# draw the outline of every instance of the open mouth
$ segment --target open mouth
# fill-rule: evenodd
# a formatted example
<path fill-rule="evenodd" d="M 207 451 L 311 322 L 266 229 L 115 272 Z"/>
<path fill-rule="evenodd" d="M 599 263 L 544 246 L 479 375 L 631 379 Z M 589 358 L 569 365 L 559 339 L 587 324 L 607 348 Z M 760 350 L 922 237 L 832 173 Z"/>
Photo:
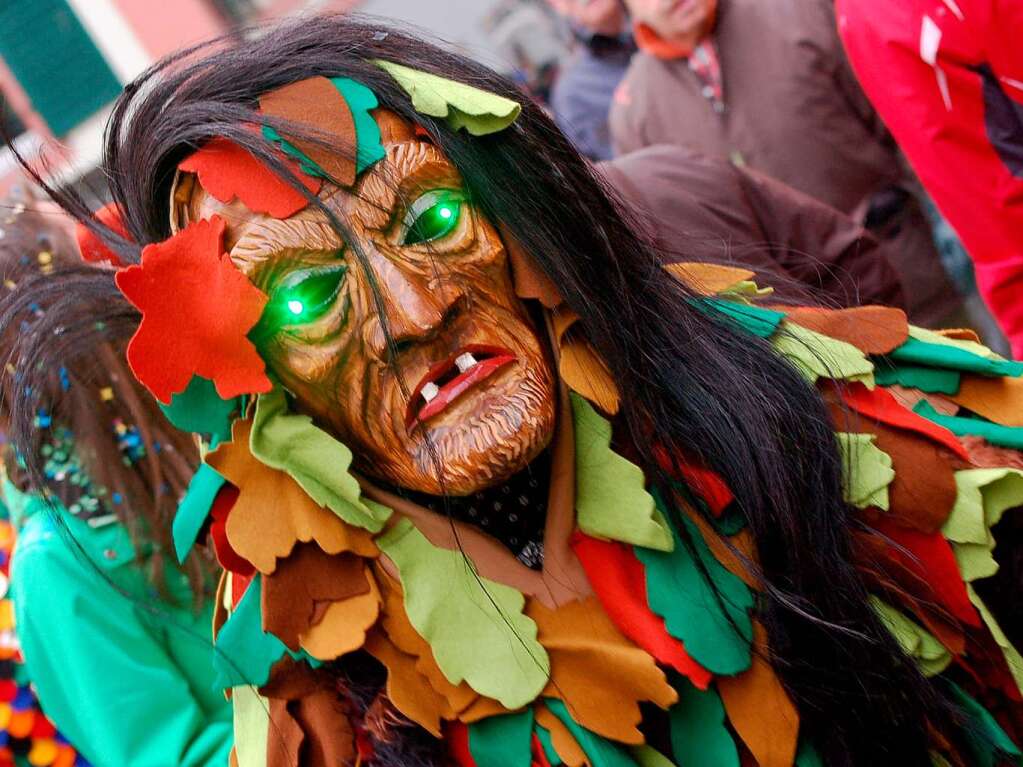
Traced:
<path fill-rule="evenodd" d="M 468 345 L 460 349 L 447 359 L 432 366 L 426 373 L 413 391 L 406 411 L 406 427 L 410 430 L 420 423 L 424 423 L 444 410 L 466 391 L 488 378 L 505 366 L 515 361 L 515 355 L 508 350 L 498 347 L 479 345 Z"/>

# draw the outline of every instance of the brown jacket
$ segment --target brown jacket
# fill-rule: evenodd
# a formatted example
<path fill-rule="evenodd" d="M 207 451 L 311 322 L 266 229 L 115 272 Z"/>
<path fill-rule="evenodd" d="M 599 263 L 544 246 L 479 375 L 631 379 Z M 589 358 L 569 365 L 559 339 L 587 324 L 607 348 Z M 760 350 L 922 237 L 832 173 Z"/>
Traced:
<path fill-rule="evenodd" d="M 904 308 L 903 288 L 879 241 L 849 217 L 792 188 L 749 169 L 737 167 L 726 161 L 704 157 L 684 148 L 664 145 L 641 150 L 597 166 L 634 216 L 639 229 L 650 238 L 666 261 L 705 261 L 746 267 L 757 272 L 760 283 L 774 287 L 778 297 L 842 307 L 876 303 Z"/>
<path fill-rule="evenodd" d="M 611 114 L 612 137 L 617 151 L 624 153 L 655 144 L 681 144 L 707 155 L 726 158 L 767 174 L 863 222 L 870 204 L 893 187 L 912 184 L 897 148 L 857 84 L 842 51 L 831 0 L 722 0 L 714 36 L 721 65 L 725 111 L 716 112 L 686 60 L 661 60 L 643 52 L 637 55 L 616 95 Z M 911 317 L 922 323 L 933 324 L 957 308 L 960 301 L 941 267 L 927 223 L 912 197 L 877 233 L 891 242 L 892 263 L 905 285 Z"/>

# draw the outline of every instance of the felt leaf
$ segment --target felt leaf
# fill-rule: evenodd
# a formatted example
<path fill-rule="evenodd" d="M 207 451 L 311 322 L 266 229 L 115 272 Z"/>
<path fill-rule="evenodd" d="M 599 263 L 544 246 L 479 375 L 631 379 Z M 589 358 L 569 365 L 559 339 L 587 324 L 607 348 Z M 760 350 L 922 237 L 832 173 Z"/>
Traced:
<path fill-rule="evenodd" d="M 272 665 L 288 651 L 286 647 L 278 638 L 262 630 L 260 610 L 261 600 L 261 576 L 257 575 L 245 592 L 235 610 L 221 628 L 216 638 L 214 658 L 215 686 L 226 689 L 245 685 L 262 686 L 268 681 Z"/>
<path fill-rule="evenodd" d="M 285 219 L 309 206 L 307 198 L 244 148 L 224 138 L 214 138 L 179 164 L 179 170 L 196 174 L 203 189 L 222 203 L 229 204 L 236 198 L 254 213 L 264 213 L 278 219 Z M 302 172 L 298 164 L 282 158 L 301 183 L 314 195 L 319 193 L 322 182 Z"/>
<path fill-rule="evenodd" d="M 238 767 L 267 767 L 267 757 L 270 723 L 268 702 L 251 686 L 239 686 L 232 691 L 232 701 L 234 728 L 235 751 Z"/>
<path fill-rule="evenodd" d="M 725 724 L 726 718 L 725 710 L 718 692 L 712 688 L 705 691 L 698 690 L 680 679 L 676 685 L 679 695 L 679 702 L 670 710 L 670 734 L 675 760 L 681 767 L 738 767 L 740 763 L 735 743 Z"/>
<path fill-rule="evenodd" d="M 189 384 L 183 392 L 172 395 L 170 405 L 160 404 L 160 408 L 168 420 L 181 431 L 210 435 L 219 442 L 230 438 L 232 414 L 240 405 L 240 398 L 223 399 L 217 394 L 214 383 L 209 379 L 199 376 L 193 376 Z"/>
<path fill-rule="evenodd" d="M 1023 428 L 1002 426 L 979 418 L 975 418 L 941 415 L 927 400 L 922 400 L 913 407 L 913 412 L 925 418 L 959 436 L 978 436 L 993 444 L 1018 450 L 1023 450 Z"/>
<path fill-rule="evenodd" d="M 587 763 L 586 755 L 568 727 L 544 703 L 537 703 L 534 707 L 534 713 L 537 733 L 542 739 L 546 736 L 557 756 L 559 761 L 569 767 L 581 767 Z"/>
<path fill-rule="evenodd" d="M 380 595 L 372 575 L 366 572 L 370 592 L 328 604 L 321 620 L 302 636 L 302 648 L 313 658 L 324 661 L 334 660 L 345 654 L 360 649 L 365 643 L 367 632 L 378 619 L 380 608 Z"/>
<path fill-rule="evenodd" d="M 877 384 L 883 386 L 897 385 L 909 388 L 918 389 L 922 392 L 955 395 L 960 388 L 962 374 L 958 371 L 911 365 L 893 365 L 889 359 L 879 360 L 875 370 L 875 379 Z"/>
<path fill-rule="evenodd" d="M 347 525 L 336 515 L 309 497 L 294 479 L 286 472 L 269 467 L 255 458 L 249 449 L 253 425 L 251 421 L 238 419 L 233 426 L 233 441 L 223 444 L 207 456 L 207 462 L 240 489 L 240 495 L 226 523 L 227 538 L 233 549 L 265 574 L 273 573 L 280 558 L 288 556 L 297 542 L 312 542 L 329 555 L 348 551 L 363 557 L 375 557 L 379 552 L 370 535 L 363 529 Z"/>
<path fill-rule="evenodd" d="M 100 237 L 83 224 L 76 223 L 76 238 L 80 253 L 83 260 L 90 263 L 108 263 L 114 266 L 123 266 L 120 257 L 109 248 Z M 113 201 L 103 206 L 95 212 L 94 217 L 99 223 L 111 229 L 115 233 L 127 241 L 133 241 L 123 221 L 123 214 Z"/>
<path fill-rule="evenodd" d="M 202 462 L 192 478 L 184 496 L 178 506 L 172 525 L 172 537 L 178 562 L 183 562 L 194 545 L 199 534 L 205 524 L 216 497 L 225 482 L 224 478 L 212 467 Z"/>
<path fill-rule="evenodd" d="M 379 107 L 379 102 L 374 92 L 364 85 L 349 78 L 332 78 L 331 82 L 344 98 L 353 116 L 357 140 L 356 157 L 356 173 L 359 174 L 386 156 L 386 152 L 382 144 L 380 128 L 371 112 Z"/>
<path fill-rule="evenodd" d="M 476 764 L 491 767 L 531 767 L 532 762 L 531 753 L 532 735 L 534 720 L 532 709 L 527 708 L 520 712 L 486 719 L 469 726 L 469 747 Z"/>
<path fill-rule="evenodd" d="M 992 378 L 967 375 L 962 377 L 962 381 L 957 393 L 950 397 L 957 404 L 991 421 L 1006 427 L 1023 427 L 1023 378 L 1012 378 L 1008 377 Z"/>
<path fill-rule="evenodd" d="M 797 748 L 799 725 L 799 714 L 782 685 L 769 660 L 770 655 L 766 631 L 760 623 L 754 622 L 754 642 L 756 649 L 752 656 L 750 668 L 740 675 L 718 677 L 717 688 L 728 715 L 729 722 L 756 760 L 759 767 L 791 767 Z"/>
<path fill-rule="evenodd" d="M 185 390 L 195 374 L 213 381 L 218 395 L 227 400 L 241 394 L 270 391 L 271 385 L 262 359 L 247 335 L 260 318 L 267 298 L 237 269 L 223 250 L 224 220 L 216 216 L 191 224 L 170 239 L 144 247 L 140 264 L 118 271 L 115 280 L 123 295 L 142 312 L 142 322 L 128 346 L 127 357 L 134 375 L 161 403 L 170 404 L 172 395 Z"/>
<path fill-rule="evenodd" d="M 1001 469 L 960 470 L 955 476 L 958 492 L 956 503 L 941 533 L 951 542 L 963 580 L 969 582 L 990 576 L 997 572 L 998 565 L 993 556 L 995 540 L 991 530 L 999 521 L 1007 509 L 1023 506 L 1023 472 L 1007 468 Z"/>
<path fill-rule="evenodd" d="M 995 617 L 971 585 L 966 587 L 971 601 L 977 609 L 996 643 L 1005 657 L 1006 663 L 1018 689 L 1023 695 L 1023 657 L 1002 630 Z"/>
<path fill-rule="evenodd" d="M 547 708 L 566 726 L 575 740 L 583 750 L 592 767 L 635 767 L 635 764 L 625 749 L 602 738 L 576 723 L 565 704 L 561 700 L 546 699 L 545 703 Z"/>
<path fill-rule="evenodd" d="M 722 566 L 710 551 L 698 530 L 689 520 L 683 517 L 688 546 L 684 544 L 678 532 L 671 530 L 676 542 L 672 552 L 661 552 L 639 547 L 634 550 L 646 568 L 648 603 L 653 611 L 664 618 L 668 631 L 683 642 L 688 653 L 703 667 L 715 674 L 738 674 L 750 667 L 752 628 L 749 612 L 753 605 L 753 597 L 748 587 L 737 577 Z"/>
<path fill-rule="evenodd" d="M 668 633 L 663 618 L 652 612 L 646 602 L 647 586 L 644 568 L 630 546 L 614 541 L 601 541 L 577 532 L 572 538 L 572 548 L 582 564 L 589 580 L 607 615 L 624 634 L 664 665 L 670 666 L 690 680 L 699 689 L 706 689 L 711 679 L 711 674 L 692 659 L 686 651 L 683 643 Z"/>
<path fill-rule="evenodd" d="M 825 767 L 824 763 L 817 751 L 808 740 L 802 739 L 799 748 L 795 761 L 795 767 Z"/>
<path fill-rule="evenodd" d="M 702 262 L 682 262 L 663 265 L 664 269 L 673 277 L 684 283 L 693 290 L 704 295 L 713 295 L 726 292 L 738 285 L 752 280 L 756 274 L 751 270 L 731 266 Z"/>
<path fill-rule="evenodd" d="M 889 498 L 888 487 L 896 477 L 890 457 L 875 445 L 875 436 L 868 434 L 857 434 L 838 432 L 836 436 L 842 457 L 844 470 L 844 493 L 846 501 L 860 508 L 875 507 L 886 510 L 889 508 Z"/>
<path fill-rule="evenodd" d="M 945 680 L 945 684 L 952 693 L 952 698 L 968 718 L 972 720 L 963 727 L 964 736 L 972 753 L 973 758 L 969 763 L 978 767 L 998 767 L 1006 761 L 1001 757 L 1009 757 L 1008 762 L 1023 766 L 1023 754 L 992 716 L 982 705 L 968 695 L 959 687 L 951 681 Z"/>
<path fill-rule="evenodd" d="M 915 660 L 922 673 L 926 676 L 934 676 L 945 670 L 951 662 L 951 655 L 935 637 L 907 617 L 898 610 L 877 597 L 871 595 L 870 600 L 872 607 L 901 646 L 904 652 Z"/>
<path fill-rule="evenodd" d="M 1023 362 L 1012 362 L 989 356 L 983 356 L 971 348 L 978 345 L 946 338 L 935 334 L 926 335 L 928 341 L 919 340 L 923 334 L 920 329 L 912 328 L 910 338 L 903 344 L 892 351 L 889 356 L 900 363 L 922 365 L 975 373 L 990 376 L 1008 376 L 1017 377 L 1023 375 Z M 980 347 L 983 351 L 988 352 L 984 347 Z"/>
<path fill-rule="evenodd" d="M 752 335 L 763 338 L 769 338 L 774 335 L 783 321 L 785 315 L 780 312 L 731 300 L 725 300 L 717 298 L 703 298 L 693 302 L 697 309 L 733 325 Z"/>
<path fill-rule="evenodd" d="M 825 336 L 785 320 L 770 341 L 776 352 L 785 358 L 813 384 L 820 378 L 860 381 L 869 386 L 873 385 L 873 365 L 860 350 L 848 343 Z"/>
<path fill-rule="evenodd" d="M 613 415 L 617 413 L 619 405 L 619 393 L 604 362 L 596 353 L 582 332 L 576 325 L 579 319 L 575 313 L 564 307 L 558 307 L 551 315 L 559 352 L 558 356 L 559 372 L 568 387 L 594 404 L 606 413 Z"/>
<path fill-rule="evenodd" d="M 411 99 L 413 107 L 421 114 L 445 120 L 452 130 L 457 131 L 463 128 L 473 135 L 480 136 L 499 132 L 512 124 L 522 110 L 518 103 L 507 98 L 438 76 L 383 60 L 375 60 L 375 64 L 390 74 Z"/>
<path fill-rule="evenodd" d="M 655 749 L 648 745 L 642 745 L 629 748 L 630 754 L 638 767 L 676 767 L 676 764 Z"/>
<path fill-rule="evenodd" d="M 1005 358 L 999 355 L 989 348 L 983 345 L 975 332 L 968 329 L 954 330 L 946 329 L 932 330 L 913 325 L 909 329 L 909 335 L 920 341 L 962 350 L 981 357 L 997 361 L 1004 361 Z"/>
<path fill-rule="evenodd" d="M 446 706 L 444 699 L 416 669 L 416 658 L 400 650 L 381 631 L 370 631 L 363 648 L 387 669 L 386 691 L 388 698 L 403 715 L 437 737 L 441 737 L 441 715 Z"/>
<path fill-rule="evenodd" d="M 357 145 L 355 122 L 351 111 L 344 97 L 327 77 L 316 76 L 283 86 L 259 97 L 260 112 L 264 115 L 306 127 L 310 134 L 323 141 L 330 141 L 330 145 L 287 134 L 282 137 L 275 130 L 264 124 L 262 133 L 272 140 L 280 140 L 286 153 L 294 157 L 290 149 L 297 150 L 304 172 L 326 178 L 346 187 L 353 185 L 356 178 L 355 156 Z"/>
<path fill-rule="evenodd" d="M 612 429 L 610 423 L 596 412 L 583 397 L 574 394 L 570 396 L 574 422 L 576 474 L 576 501 L 577 523 L 580 530 L 595 537 L 616 540 L 662 551 L 671 551 L 672 535 L 662 514 L 656 507 L 653 497 L 645 490 L 645 476 L 640 468 L 620 456 L 610 448 Z"/>
<path fill-rule="evenodd" d="M 537 625 L 523 614 L 524 597 L 518 590 L 478 577 L 463 553 L 434 547 L 407 519 L 401 519 L 377 539 L 377 543 L 398 569 L 405 589 L 405 606 L 409 621 L 429 644 L 437 664 L 452 685 L 464 681 L 480 694 L 497 700 L 508 709 L 516 709 L 533 701 L 547 684 L 550 666 L 546 651 L 536 640 Z"/>
<path fill-rule="evenodd" d="M 345 445 L 314 425 L 308 416 L 289 413 L 285 392 L 279 388 L 258 398 L 250 438 L 251 454 L 264 464 L 288 473 L 315 502 L 328 508 L 349 524 L 374 532 L 379 532 L 392 513 L 390 509 L 363 498 L 357 480 L 348 472 L 352 459 L 352 453 Z"/>
<path fill-rule="evenodd" d="M 665 710 L 677 701 L 677 696 L 652 657 L 634 645 L 618 632 L 602 609 L 598 600 L 592 598 L 569 603 L 552 610 L 533 599 L 527 604 L 526 613 L 538 626 L 538 638 L 550 657 L 551 677 L 543 696 L 567 701 L 576 722 L 592 732 L 620 743 L 639 745 L 645 738 L 638 728 L 642 720 L 641 703 L 651 702 Z"/>
<path fill-rule="evenodd" d="M 499 231 L 506 248 L 516 295 L 520 298 L 539 301 L 545 308 L 552 309 L 562 304 L 563 300 L 557 288 L 551 280 L 525 251 L 506 226 L 498 224 Z"/>
<path fill-rule="evenodd" d="M 863 306 L 844 309 L 825 309 L 813 307 L 784 308 L 788 320 L 819 334 L 848 343 L 866 354 L 886 354 L 906 341 L 909 331 L 905 313 L 898 309 L 880 306 Z"/>

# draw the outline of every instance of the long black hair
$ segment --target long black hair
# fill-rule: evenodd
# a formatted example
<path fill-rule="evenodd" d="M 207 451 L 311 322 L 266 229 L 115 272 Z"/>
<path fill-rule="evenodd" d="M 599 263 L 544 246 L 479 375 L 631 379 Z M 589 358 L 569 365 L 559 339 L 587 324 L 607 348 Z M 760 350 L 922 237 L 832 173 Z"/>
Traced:
<path fill-rule="evenodd" d="M 760 617 L 769 632 L 773 663 L 799 710 L 803 735 L 814 743 L 827 765 L 929 764 L 930 727 L 947 736 L 954 731 L 954 717 L 935 687 L 923 678 L 870 608 L 866 587 L 853 566 L 850 539 L 858 524 L 842 494 L 842 465 L 829 416 L 818 392 L 763 342 L 697 309 L 687 288 L 664 276 L 651 249 L 633 231 L 616 200 L 539 106 L 527 102 L 509 130 L 475 138 L 415 111 L 407 94 L 373 60 L 390 60 L 522 101 L 513 83 L 478 63 L 392 27 L 347 15 L 298 18 L 245 39 L 229 38 L 181 52 L 155 65 L 130 85 L 115 106 L 106 133 L 103 170 L 132 240 L 125 240 L 95 222 L 83 202 L 71 192 L 54 192 L 56 201 L 103 236 L 124 263 L 138 263 L 140 246 L 169 237 L 169 201 L 177 163 L 207 140 L 224 136 L 250 151 L 300 188 L 266 143 L 245 125 L 266 121 L 255 113 L 260 94 L 312 76 L 349 77 L 373 89 L 383 106 L 423 126 L 459 170 L 476 209 L 511 235 L 558 288 L 617 382 L 623 398 L 615 432 L 629 442 L 652 485 L 667 489 L 669 478 L 659 465 L 654 445 L 673 455 L 685 454 L 719 472 L 734 492 L 738 507 L 755 538 L 763 591 Z M 66 308 L 65 334 L 87 334 L 95 321 L 124 322 L 132 313 L 107 272 L 80 272 L 51 292 Z M 345 222 L 333 221 L 343 236 Z"/>

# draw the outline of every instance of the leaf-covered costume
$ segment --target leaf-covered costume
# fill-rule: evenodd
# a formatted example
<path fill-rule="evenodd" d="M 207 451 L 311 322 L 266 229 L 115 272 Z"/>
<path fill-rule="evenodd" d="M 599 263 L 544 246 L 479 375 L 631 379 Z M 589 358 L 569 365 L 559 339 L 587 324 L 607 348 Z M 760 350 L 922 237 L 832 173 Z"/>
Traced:
<path fill-rule="evenodd" d="M 713 472 L 683 462 L 677 501 L 685 511 L 681 526 L 669 526 L 661 497 L 648 490 L 642 471 L 617 451 L 611 421 L 618 397 L 599 360 L 571 330 L 572 316 L 555 308 L 552 336 L 557 342 L 562 384 L 551 466 L 542 570 L 523 565 L 503 544 L 470 525 L 444 517 L 349 472 L 351 452 L 305 417 L 290 411 L 284 390 L 259 395 L 232 424 L 231 437 L 210 451 L 177 520 L 176 541 L 186 551 L 207 520 L 224 574 L 215 622 L 219 681 L 235 701 L 236 761 L 241 767 L 373 763 L 371 737 L 383 721 L 411 722 L 445 741 L 459 765 L 638 767 L 699 764 L 820 765 L 811 741 L 800 736 L 799 717 L 769 662 L 771 639 L 757 618 L 756 543 L 732 507 L 732 493 Z M 853 550 L 879 616 L 926 676 L 939 676 L 982 735 L 973 743 L 976 764 L 1019 763 L 1023 716 L 1023 659 L 1010 638 L 1019 627 L 1002 626 L 981 596 L 983 580 L 996 575 L 996 525 L 1023 502 L 1023 364 L 1000 359 L 964 332 L 937 333 L 908 326 L 901 312 L 875 306 L 841 311 L 768 306 L 741 270 L 689 265 L 675 271 L 703 293 L 700 304 L 743 332 L 765 338 L 818 388 L 834 412 L 837 445 L 846 459 L 846 499 L 872 533 L 856 533 Z M 367 707 L 350 698 L 322 664 L 343 668 L 347 658 L 375 659 L 386 671 L 385 691 Z M 647 743 L 651 715 L 666 722 L 668 737 Z"/>

